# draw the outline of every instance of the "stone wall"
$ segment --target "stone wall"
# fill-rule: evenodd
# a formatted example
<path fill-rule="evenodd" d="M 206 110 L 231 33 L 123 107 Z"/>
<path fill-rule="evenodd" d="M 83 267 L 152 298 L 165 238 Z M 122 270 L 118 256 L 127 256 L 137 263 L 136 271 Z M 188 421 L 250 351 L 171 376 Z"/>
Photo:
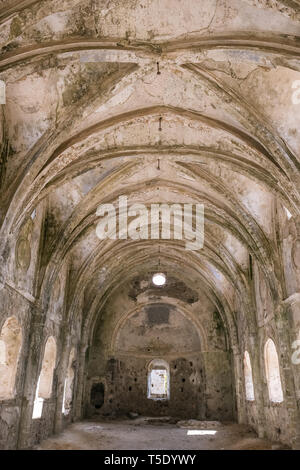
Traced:
<path fill-rule="evenodd" d="M 87 415 L 91 416 L 98 413 L 108 416 L 124 415 L 131 411 L 146 416 L 172 416 L 176 418 L 207 419 L 229 421 L 233 419 L 233 411 L 230 363 L 226 354 L 218 353 L 210 353 L 204 354 L 200 353 L 198 358 L 194 356 L 173 358 L 170 362 L 170 400 L 153 400 L 147 398 L 147 387 L 149 358 L 126 357 L 118 358 L 110 358 L 107 362 L 105 375 L 100 377 L 99 382 L 94 379 L 88 383 L 90 391 L 94 383 L 104 383 L 104 404 L 100 409 L 93 407 L 89 400 L 86 407 Z M 207 362 L 210 366 L 210 370 L 203 365 Z M 215 364 L 219 363 L 219 367 Z"/>
<path fill-rule="evenodd" d="M 143 415 L 156 416 L 167 415 L 183 418 L 232 420 L 234 415 L 231 362 L 231 354 L 226 349 L 226 337 L 222 321 L 207 298 L 202 294 L 201 301 L 184 283 L 174 279 L 169 279 L 166 287 L 159 290 L 164 300 L 153 303 L 155 290 L 151 285 L 149 278 L 142 277 L 131 281 L 126 290 L 128 294 L 124 296 L 124 290 L 120 291 L 106 308 L 100 319 L 89 354 L 88 377 L 86 392 L 86 411 L 89 416 L 96 412 L 106 415 L 117 415 L 134 411 Z M 170 366 L 170 400 L 157 401 L 147 398 L 148 365 L 155 358 L 164 359 Z M 91 390 L 95 383 L 104 384 L 104 403 L 100 409 L 91 406 Z M 172 295 L 179 296 L 185 308 L 184 312 L 172 302 Z M 149 303 L 138 308 L 140 302 L 144 303 L 149 296 Z M 117 305 L 123 305 L 121 310 Z"/>
<path fill-rule="evenodd" d="M 112 415 L 134 411 L 144 414 L 227 420 L 232 419 L 252 425 L 259 434 L 300 449 L 300 364 L 292 360 L 300 336 L 299 111 L 299 10 L 291 0 L 233 0 L 192 2 L 188 0 L 111 0 L 106 8 L 102 0 L 0 1 L 0 80 L 6 83 L 6 102 L 0 108 L 0 336 L 6 321 L 13 317 L 22 330 L 22 342 L 14 361 L 1 352 L 0 371 L 15 367 L 14 385 L 0 400 L 0 448 L 27 448 L 71 422 L 96 413 Z M 118 197 L 126 195 L 129 205 L 144 203 L 146 212 L 152 203 L 205 205 L 204 247 L 196 251 L 186 250 L 185 241 L 177 238 L 121 238 L 99 239 L 95 231 L 99 220 L 96 209 L 102 204 L 114 204 L 118 216 Z M 31 418 L 48 336 L 53 336 L 57 350 L 51 394 L 45 399 L 41 418 Z M 170 400 L 162 402 L 147 399 L 147 367 L 153 358 L 165 359 L 171 370 Z M 270 338 L 275 344 L 284 401 L 274 404 L 268 393 L 264 348 Z M 246 399 L 243 357 L 247 350 L 251 361 L 255 400 Z M 152 284 L 152 275 L 158 271 L 166 273 L 167 285 L 158 289 Z M 104 403 L 98 409 L 91 405 L 91 387 L 98 383 L 98 399 Z M 62 413 L 66 378 L 68 391 L 66 413 Z"/>

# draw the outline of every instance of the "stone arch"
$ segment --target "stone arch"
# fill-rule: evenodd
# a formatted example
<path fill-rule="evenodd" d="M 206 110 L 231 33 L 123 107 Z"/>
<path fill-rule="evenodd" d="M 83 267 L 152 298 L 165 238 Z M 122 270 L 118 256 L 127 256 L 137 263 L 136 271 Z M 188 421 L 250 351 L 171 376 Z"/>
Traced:
<path fill-rule="evenodd" d="M 16 317 L 12 316 L 6 320 L 2 328 L 0 336 L 0 375 L 1 379 L 0 384 L 0 400 L 9 399 L 14 397 L 15 393 L 15 382 L 18 363 L 22 341 L 22 332 L 21 327 Z"/>
<path fill-rule="evenodd" d="M 268 338 L 265 344 L 264 352 L 264 356 L 266 375 L 270 402 L 280 403 L 284 401 L 283 394 L 282 385 L 280 375 L 280 370 L 278 356 L 276 348 L 274 341 L 270 338 Z"/>

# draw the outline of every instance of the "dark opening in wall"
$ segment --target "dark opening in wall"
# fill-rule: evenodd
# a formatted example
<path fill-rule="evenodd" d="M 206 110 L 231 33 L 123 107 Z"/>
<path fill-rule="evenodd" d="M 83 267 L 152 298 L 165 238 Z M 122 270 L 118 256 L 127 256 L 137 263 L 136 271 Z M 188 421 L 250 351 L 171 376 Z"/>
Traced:
<path fill-rule="evenodd" d="M 249 254 L 249 276 L 252 281 L 253 278 L 253 263 L 251 254 Z"/>
<path fill-rule="evenodd" d="M 105 389 L 103 383 L 94 383 L 91 389 L 91 403 L 96 409 L 100 409 L 103 405 L 104 401 L 104 393 Z"/>

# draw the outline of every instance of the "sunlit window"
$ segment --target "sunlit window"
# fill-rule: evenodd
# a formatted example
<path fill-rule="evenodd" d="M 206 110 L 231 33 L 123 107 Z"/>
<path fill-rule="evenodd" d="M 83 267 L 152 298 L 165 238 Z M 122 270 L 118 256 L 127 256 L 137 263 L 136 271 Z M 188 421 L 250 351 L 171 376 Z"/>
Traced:
<path fill-rule="evenodd" d="M 255 401 L 253 380 L 251 363 L 250 358 L 248 351 L 245 351 L 244 356 L 244 369 L 245 385 L 246 399 L 249 401 Z"/>
<path fill-rule="evenodd" d="M 41 371 L 37 385 L 32 418 L 35 419 L 41 418 L 42 414 L 44 400 L 50 398 L 52 393 L 53 376 L 56 360 L 56 344 L 55 340 L 52 336 L 48 338 L 45 348 Z"/>
<path fill-rule="evenodd" d="M 278 357 L 275 345 L 273 341 L 269 338 L 265 345 L 265 361 L 266 375 L 269 395 L 270 401 L 279 403 L 283 401 L 283 395 Z"/>
<path fill-rule="evenodd" d="M 161 400 L 169 398 L 169 365 L 164 361 L 159 359 L 157 360 L 153 360 L 150 364 L 148 370 L 148 399 L 159 399 Z"/>

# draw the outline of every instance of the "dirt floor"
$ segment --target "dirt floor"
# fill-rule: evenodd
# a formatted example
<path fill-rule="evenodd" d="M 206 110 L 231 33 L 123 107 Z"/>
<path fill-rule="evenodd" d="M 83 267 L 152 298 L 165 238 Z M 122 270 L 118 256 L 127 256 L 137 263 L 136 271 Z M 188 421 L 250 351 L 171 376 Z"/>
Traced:
<path fill-rule="evenodd" d="M 44 440 L 34 449 L 38 450 L 136 450 L 140 449 L 149 450 L 211 450 L 216 449 L 223 450 L 280 449 L 286 448 L 278 443 L 273 443 L 264 439 L 257 438 L 255 433 L 247 426 L 234 423 L 227 423 L 195 421 L 175 422 L 166 418 L 162 419 L 144 418 L 140 417 L 133 420 L 128 419 L 120 420 L 104 420 L 98 418 L 75 423 L 66 428 L 62 434 Z M 188 431 L 201 431 L 203 435 L 187 435 Z M 206 434 L 207 430 L 211 433 Z"/>

